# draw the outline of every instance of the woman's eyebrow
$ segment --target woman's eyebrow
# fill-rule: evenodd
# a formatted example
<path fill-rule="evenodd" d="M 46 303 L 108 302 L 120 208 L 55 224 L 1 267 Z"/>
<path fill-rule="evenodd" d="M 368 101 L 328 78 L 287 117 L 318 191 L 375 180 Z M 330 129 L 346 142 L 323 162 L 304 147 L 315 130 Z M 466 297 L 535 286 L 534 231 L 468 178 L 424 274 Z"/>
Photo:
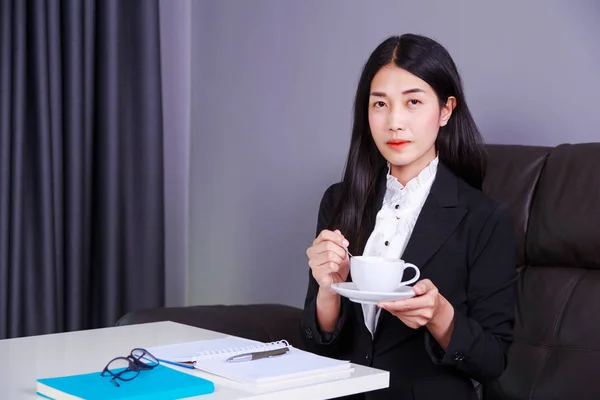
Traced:
<path fill-rule="evenodd" d="M 422 89 L 418 88 L 411 88 L 413 89 L 408 89 L 402 92 L 403 95 L 414 93 L 424 93 L 426 92 Z M 386 93 L 377 91 L 373 91 L 375 92 L 371 92 L 370 95 L 376 97 L 388 97 Z"/>

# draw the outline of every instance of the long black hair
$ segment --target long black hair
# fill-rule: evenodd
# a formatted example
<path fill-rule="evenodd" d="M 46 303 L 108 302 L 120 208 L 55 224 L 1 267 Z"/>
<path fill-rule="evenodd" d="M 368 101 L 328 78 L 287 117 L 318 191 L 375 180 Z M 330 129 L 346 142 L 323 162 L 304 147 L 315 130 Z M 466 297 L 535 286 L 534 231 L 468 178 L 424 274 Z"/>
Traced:
<path fill-rule="evenodd" d="M 331 228 L 339 229 L 349 239 L 351 248 L 358 254 L 366 240 L 365 228 L 373 225 L 378 210 L 373 209 L 373 204 L 376 200 L 378 179 L 387 167 L 387 162 L 376 147 L 371 134 L 368 119 L 369 96 L 372 79 L 381 68 L 392 63 L 418 77 L 430 85 L 436 93 L 440 106 L 444 106 L 450 96 L 456 97 L 456 105 L 447 124 L 440 128 L 436 142 L 436 147 L 440 161 L 454 173 L 472 186 L 481 189 L 485 165 L 485 153 L 482 145 L 483 141 L 466 103 L 460 76 L 453 60 L 445 48 L 433 39 L 424 36 L 412 34 L 390 37 L 377 46 L 365 64 L 360 77 L 355 97 L 353 126 L 350 146 L 341 187 L 341 194 L 331 222 Z"/>

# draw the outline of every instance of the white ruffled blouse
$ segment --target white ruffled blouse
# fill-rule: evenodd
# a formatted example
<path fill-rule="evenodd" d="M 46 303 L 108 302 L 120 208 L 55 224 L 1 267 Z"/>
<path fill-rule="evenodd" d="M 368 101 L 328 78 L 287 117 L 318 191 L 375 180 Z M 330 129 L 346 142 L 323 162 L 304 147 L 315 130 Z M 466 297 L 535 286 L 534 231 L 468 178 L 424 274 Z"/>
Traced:
<path fill-rule="evenodd" d="M 390 167 L 389 162 L 386 184 L 386 190 L 381 208 L 377 215 L 374 229 L 367 241 L 363 255 L 372 256 L 381 256 L 389 258 L 401 258 L 412 233 L 418 217 L 428 195 L 436 175 L 439 160 L 437 157 L 416 176 L 404 186 L 394 177 L 390 173 Z M 381 310 L 374 305 L 362 304 L 365 325 L 373 337 Z"/>

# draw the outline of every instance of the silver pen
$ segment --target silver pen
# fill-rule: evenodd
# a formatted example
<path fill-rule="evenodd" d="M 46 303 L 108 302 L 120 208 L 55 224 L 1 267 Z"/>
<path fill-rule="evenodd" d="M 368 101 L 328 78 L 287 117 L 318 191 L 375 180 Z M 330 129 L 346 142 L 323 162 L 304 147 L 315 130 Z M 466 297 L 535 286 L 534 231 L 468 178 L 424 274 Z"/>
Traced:
<path fill-rule="evenodd" d="M 258 359 L 271 357 L 278 356 L 285 354 L 290 350 L 286 346 L 285 348 L 281 348 L 273 350 L 264 351 L 248 353 L 240 354 L 226 359 L 226 362 L 238 362 L 249 361 Z"/>

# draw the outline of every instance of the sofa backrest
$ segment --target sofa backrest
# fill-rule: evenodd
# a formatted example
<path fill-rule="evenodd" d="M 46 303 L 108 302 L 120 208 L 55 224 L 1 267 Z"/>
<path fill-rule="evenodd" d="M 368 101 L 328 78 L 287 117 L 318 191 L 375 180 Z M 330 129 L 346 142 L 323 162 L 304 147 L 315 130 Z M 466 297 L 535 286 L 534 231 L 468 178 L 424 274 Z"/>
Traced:
<path fill-rule="evenodd" d="M 549 147 L 502 145 L 488 145 L 489 163 L 483 189 L 488 195 L 508 205 L 514 219 L 518 242 L 517 265 L 520 275 L 516 313 L 515 340 L 509 352 L 506 371 L 497 381 L 484 385 L 483 399 L 537 399 L 600 398 L 600 142 Z"/>

